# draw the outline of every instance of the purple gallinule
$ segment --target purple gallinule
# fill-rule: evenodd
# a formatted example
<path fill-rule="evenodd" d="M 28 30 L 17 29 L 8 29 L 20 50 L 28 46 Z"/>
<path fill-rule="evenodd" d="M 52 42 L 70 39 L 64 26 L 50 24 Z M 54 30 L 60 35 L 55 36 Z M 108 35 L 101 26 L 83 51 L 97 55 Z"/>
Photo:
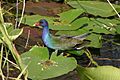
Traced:
<path fill-rule="evenodd" d="M 47 21 L 45 19 L 41 19 L 39 22 L 35 23 L 35 25 L 36 27 L 41 26 L 43 27 L 42 35 L 42 39 L 43 41 L 46 46 L 52 49 L 59 50 L 66 50 L 77 49 L 81 49 L 87 45 L 89 43 L 91 42 L 87 40 L 85 40 L 86 38 L 90 33 L 86 33 L 81 35 L 75 36 L 61 36 L 57 37 L 59 36 L 54 36 L 51 34 L 50 34 L 49 30 L 49 26 Z"/>

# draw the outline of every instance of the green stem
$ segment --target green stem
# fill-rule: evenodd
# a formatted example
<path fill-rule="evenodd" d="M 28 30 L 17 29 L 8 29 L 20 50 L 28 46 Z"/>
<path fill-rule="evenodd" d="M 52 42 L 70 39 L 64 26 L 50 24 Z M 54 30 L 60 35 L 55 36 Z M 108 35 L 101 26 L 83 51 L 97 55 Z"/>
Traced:
<path fill-rule="evenodd" d="M 3 74 L 2 68 L 2 64 L 3 52 L 3 45 L 1 46 L 0 59 L 0 73 L 2 80 L 6 80 L 3 78 L 5 78 Z"/>
<path fill-rule="evenodd" d="M 14 45 L 10 39 L 8 33 L 6 29 L 6 25 L 5 27 L 4 22 L 2 11 L 1 4 L 0 2 L 0 30 L 2 34 L 4 39 L 3 39 L 5 43 L 6 43 L 14 58 L 17 64 L 20 68 L 22 71 L 23 67 L 22 62 L 20 56 L 17 51 Z"/>
<path fill-rule="evenodd" d="M 99 66 L 97 63 L 97 62 L 94 61 L 90 52 L 88 49 L 85 49 L 85 53 L 90 60 L 94 65 Z"/>

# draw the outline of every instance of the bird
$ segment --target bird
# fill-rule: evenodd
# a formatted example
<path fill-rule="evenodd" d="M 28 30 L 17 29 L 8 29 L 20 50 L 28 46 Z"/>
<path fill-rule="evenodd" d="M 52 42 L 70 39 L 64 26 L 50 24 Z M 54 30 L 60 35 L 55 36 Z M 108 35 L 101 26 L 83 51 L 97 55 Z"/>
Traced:
<path fill-rule="evenodd" d="M 81 35 L 75 36 L 70 36 L 66 35 L 58 36 L 52 35 L 49 30 L 49 25 L 47 20 L 45 19 L 40 19 L 40 21 L 35 23 L 35 24 L 33 25 L 37 27 L 42 26 L 43 30 L 42 31 L 42 39 L 45 45 L 49 48 L 56 50 L 71 50 L 78 49 L 76 50 L 80 49 L 79 50 L 83 48 L 88 44 L 91 42 L 89 40 L 85 40 L 87 36 L 91 34 L 92 33 L 86 33 Z"/>

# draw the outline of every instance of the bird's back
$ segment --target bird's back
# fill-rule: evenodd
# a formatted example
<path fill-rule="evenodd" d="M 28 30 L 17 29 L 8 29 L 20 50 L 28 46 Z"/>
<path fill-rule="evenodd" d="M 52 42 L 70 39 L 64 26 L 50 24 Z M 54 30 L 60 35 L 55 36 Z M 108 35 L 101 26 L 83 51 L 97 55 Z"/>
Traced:
<path fill-rule="evenodd" d="M 52 40 L 53 38 L 52 42 L 53 46 L 51 47 L 54 49 L 63 50 L 67 50 L 72 49 L 78 45 L 82 45 L 84 43 L 83 39 L 81 40 L 78 38 L 76 38 L 68 36 L 69 37 L 65 36 L 59 36 L 61 37 L 52 36 Z"/>

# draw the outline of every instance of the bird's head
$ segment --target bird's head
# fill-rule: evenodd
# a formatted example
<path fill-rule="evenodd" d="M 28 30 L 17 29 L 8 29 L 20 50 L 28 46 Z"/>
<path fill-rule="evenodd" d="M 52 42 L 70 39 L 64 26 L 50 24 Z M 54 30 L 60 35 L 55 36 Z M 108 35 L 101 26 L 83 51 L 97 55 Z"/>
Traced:
<path fill-rule="evenodd" d="M 35 23 L 36 28 L 37 27 L 41 26 L 44 27 L 48 27 L 48 23 L 45 19 L 41 19 L 39 22 Z"/>

